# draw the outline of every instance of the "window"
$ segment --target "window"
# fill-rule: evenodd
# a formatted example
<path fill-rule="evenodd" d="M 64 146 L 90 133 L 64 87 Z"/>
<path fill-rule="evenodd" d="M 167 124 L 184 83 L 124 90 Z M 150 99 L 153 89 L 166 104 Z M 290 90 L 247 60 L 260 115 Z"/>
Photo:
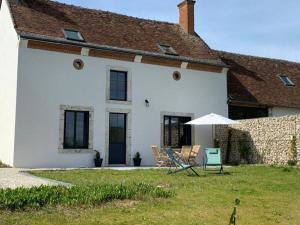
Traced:
<path fill-rule="evenodd" d="M 293 82 L 291 81 L 287 75 L 281 75 L 279 76 L 281 80 L 284 84 L 286 86 L 295 86 Z"/>
<path fill-rule="evenodd" d="M 110 73 L 110 100 L 125 101 L 127 101 L 127 72 L 126 72 L 111 70 Z"/>
<path fill-rule="evenodd" d="M 64 136 L 64 149 L 88 149 L 89 132 L 89 112 L 79 111 L 65 111 L 65 115 Z"/>
<path fill-rule="evenodd" d="M 191 121 L 191 117 L 184 117 L 168 116 L 164 116 L 164 146 L 170 146 L 174 148 L 180 148 L 184 145 L 191 145 L 191 127 L 190 125 L 186 125 L 184 124 L 190 121 Z"/>
<path fill-rule="evenodd" d="M 178 55 L 177 53 L 171 46 L 163 44 L 159 44 L 159 47 L 161 51 L 165 54 L 172 55 L 176 55 L 174 56 Z"/>
<path fill-rule="evenodd" d="M 65 29 L 64 30 L 64 34 L 66 39 L 76 41 L 84 41 L 84 39 L 80 32 L 75 30 Z"/>

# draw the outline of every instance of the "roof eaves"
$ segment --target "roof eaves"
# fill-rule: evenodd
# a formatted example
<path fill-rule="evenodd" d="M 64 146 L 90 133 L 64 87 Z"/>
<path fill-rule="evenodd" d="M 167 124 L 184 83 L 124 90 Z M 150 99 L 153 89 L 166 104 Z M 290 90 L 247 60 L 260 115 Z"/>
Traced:
<path fill-rule="evenodd" d="M 83 47 L 92 48 L 111 51 L 117 52 L 128 53 L 139 55 L 158 57 L 161 58 L 174 60 L 187 62 L 192 63 L 197 63 L 216 66 L 225 68 L 229 68 L 229 66 L 224 63 L 221 59 L 196 59 L 188 57 L 183 56 L 179 56 L 167 55 L 159 53 L 138 50 L 123 48 L 114 47 L 105 45 L 101 45 L 85 42 L 79 42 L 68 40 L 61 38 L 57 38 L 46 36 L 29 33 L 20 33 L 20 38 L 27 39 L 43 41 L 62 44 L 66 44 L 75 45 Z"/>
<path fill-rule="evenodd" d="M 267 60 L 273 62 L 288 63 L 297 64 L 295 65 L 300 65 L 300 62 L 288 60 L 276 58 L 265 57 L 261 56 L 250 55 L 239 53 L 224 51 L 212 49 L 212 51 L 216 52 L 219 56 L 226 55 L 226 54 L 229 55 L 245 58 L 248 58 L 262 60 Z"/>

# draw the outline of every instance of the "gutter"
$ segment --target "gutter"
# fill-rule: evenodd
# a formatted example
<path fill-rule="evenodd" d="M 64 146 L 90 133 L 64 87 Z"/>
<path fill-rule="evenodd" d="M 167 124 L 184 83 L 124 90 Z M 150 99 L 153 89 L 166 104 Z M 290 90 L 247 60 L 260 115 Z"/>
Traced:
<path fill-rule="evenodd" d="M 61 38 L 56 38 L 28 33 L 20 33 L 19 35 L 21 39 L 25 39 L 43 41 L 52 43 L 63 44 L 74 45 L 87 48 L 91 48 L 96 49 L 110 51 L 121 53 L 133 54 L 137 55 L 148 56 L 156 57 L 164 59 L 168 59 L 172 60 L 181 61 L 189 63 L 196 63 L 209 65 L 221 67 L 225 68 L 229 68 L 230 67 L 220 60 L 216 59 L 217 60 L 211 59 L 199 59 L 197 60 L 192 58 L 181 56 L 175 56 L 156 53 L 146 51 L 115 47 L 104 45 L 100 45 L 91 43 L 81 42 L 72 41 Z"/>

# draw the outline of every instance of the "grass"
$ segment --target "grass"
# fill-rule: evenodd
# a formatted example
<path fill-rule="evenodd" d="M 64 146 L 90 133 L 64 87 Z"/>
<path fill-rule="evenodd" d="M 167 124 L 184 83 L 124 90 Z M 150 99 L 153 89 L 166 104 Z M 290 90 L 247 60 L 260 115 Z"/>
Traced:
<path fill-rule="evenodd" d="M 23 210 L 29 208 L 39 209 L 46 206 L 55 206 L 59 205 L 68 206 L 94 206 L 108 201 L 130 199 L 137 200 L 146 199 L 147 197 L 158 198 L 168 198 L 174 195 L 172 191 L 150 185 L 143 183 L 133 183 L 133 184 L 99 185 L 80 186 L 76 185 L 71 187 L 59 186 L 45 186 L 35 187 L 28 189 L 24 188 L 0 190 L 0 209 L 11 210 L 11 211 L 18 210 Z"/>
<path fill-rule="evenodd" d="M 236 198 L 241 199 L 241 204 L 238 208 L 238 224 L 245 225 L 274 225 L 281 224 L 298 225 L 300 220 L 300 170 L 290 168 L 253 166 L 243 166 L 224 169 L 228 173 L 223 176 L 213 174 L 199 177 L 189 177 L 184 173 L 173 175 L 166 175 L 166 170 L 145 170 L 129 171 L 95 170 L 57 171 L 50 172 L 44 171 L 32 173 L 36 175 L 79 185 L 92 185 L 115 184 L 137 182 L 143 182 L 173 190 L 176 194 L 173 198 L 163 199 L 155 199 L 114 201 L 97 206 L 87 207 L 47 207 L 39 211 L 28 210 L 23 212 L 0 211 L 0 224 L 37 225 L 54 225 L 64 224 L 69 225 L 73 224 L 88 225 L 131 224 L 199 225 L 221 225 L 228 224 Z"/>

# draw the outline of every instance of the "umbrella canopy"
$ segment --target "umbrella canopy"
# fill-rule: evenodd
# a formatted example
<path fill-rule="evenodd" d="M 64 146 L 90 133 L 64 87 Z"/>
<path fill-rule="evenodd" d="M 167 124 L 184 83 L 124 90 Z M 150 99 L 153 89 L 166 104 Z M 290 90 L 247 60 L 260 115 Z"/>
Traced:
<path fill-rule="evenodd" d="M 197 119 L 191 121 L 185 124 L 188 125 L 226 125 L 233 124 L 237 124 L 240 122 L 232 120 L 217 114 L 212 113 L 207 115 L 206 115 Z"/>

